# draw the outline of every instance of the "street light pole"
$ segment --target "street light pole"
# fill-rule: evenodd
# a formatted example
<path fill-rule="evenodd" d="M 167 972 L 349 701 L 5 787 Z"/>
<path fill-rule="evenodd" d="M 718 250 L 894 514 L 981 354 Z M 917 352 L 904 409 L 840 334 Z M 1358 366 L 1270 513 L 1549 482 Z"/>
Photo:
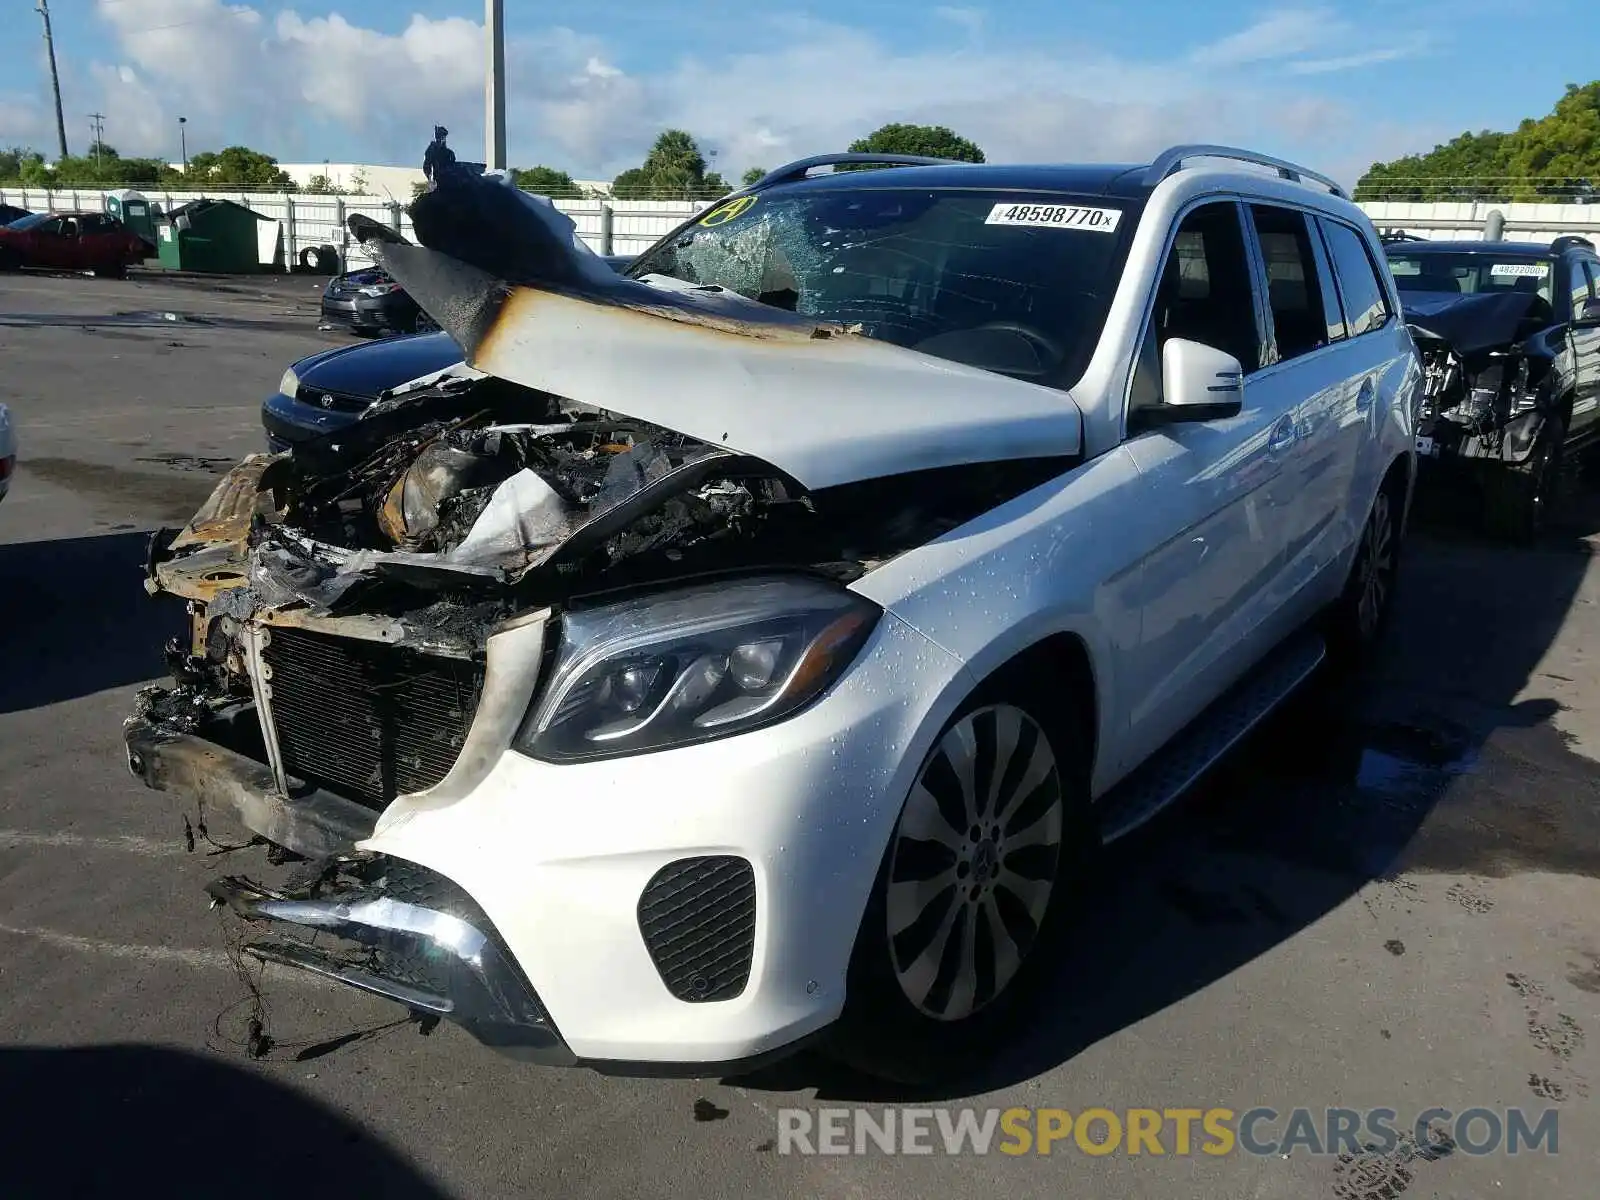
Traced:
<path fill-rule="evenodd" d="M 180 128 L 180 141 L 182 168 L 184 175 L 187 175 L 188 168 L 186 144 L 186 117 L 182 116 L 178 116 L 177 121 Z"/>
<path fill-rule="evenodd" d="M 68 151 L 58 72 L 47 0 L 39 0 L 38 10 L 43 20 L 44 39 L 46 44 L 54 100 L 58 137 L 60 158 L 68 158 Z"/>
<path fill-rule="evenodd" d="M 505 93 L 505 65 L 503 19 L 504 15 L 504 0 L 486 0 L 485 27 L 487 48 L 486 71 L 486 106 L 485 145 L 486 167 L 492 171 L 506 168 Z"/>

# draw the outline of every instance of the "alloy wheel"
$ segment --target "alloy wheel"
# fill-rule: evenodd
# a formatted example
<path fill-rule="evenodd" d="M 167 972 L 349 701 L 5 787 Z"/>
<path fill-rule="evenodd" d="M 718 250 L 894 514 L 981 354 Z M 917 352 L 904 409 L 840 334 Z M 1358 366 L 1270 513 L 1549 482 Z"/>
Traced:
<path fill-rule="evenodd" d="M 886 909 L 891 964 L 905 997 L 921 1014 L 940 1021 L 960 1021 L 989 1005 L 1013 981 L 1038 936 L 1057 885 L 1065 804 L 1060 773 L 1049 739 L 1036 721 L 1020 708 L 1003 704 L 974 709 L 949 729 L 922 768 L 896 830 L 889 867 Z"/>
<path fill-rule="evenodd" d="M 1392 588 L 1395 566 L 1394 556 L 1395 542 L 1390 497 L 1387 491 L 1380 491 L 1364 531 L 1360 550 L 1358 620 L 1358 630 L 1364 641 L 1376 635 Z"/>

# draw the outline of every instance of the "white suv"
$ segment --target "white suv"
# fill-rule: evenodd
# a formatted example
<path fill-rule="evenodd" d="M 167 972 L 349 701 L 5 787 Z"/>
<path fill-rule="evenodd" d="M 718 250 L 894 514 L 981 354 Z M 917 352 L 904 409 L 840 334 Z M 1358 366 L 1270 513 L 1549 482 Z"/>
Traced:
<path fill-rule="evenodd" d="M 244 462 L 185 530 L 152 546 L 151 588 L 189 598 L 194 628 L 169 648 L 176 685 L 147 689 L 125 731 L 134 773 L 313 861 L 281 888 L 220 879 L 211 894 L 272 933 L 252 950 L 461 1023 L 484 1042 L 531 1059 L 620 1071 L 721 1073 L 794 1048 L 817 1034 L 865 1068 L 905 1078 L 957 1069 L 1016 1025 L 1097 851 L 1159 810 L 1318 667 L 1332 642 L 1358 652 L 1382 631 L 1411 493 L 1418 363 L 1372 226 L 1335 184 L 1293 165 L 1222 147 L 1179 147 L 1145 167 L 1008 167 L 838 155 L 792 164 L 679 228 L 618 278 L 553 209 L 487 179 L 455 181 L 417 201 L 418 247 L 353 218 L 389 272 L 459 341 L 475 373 L 392 395 L 331 439 Z"/>

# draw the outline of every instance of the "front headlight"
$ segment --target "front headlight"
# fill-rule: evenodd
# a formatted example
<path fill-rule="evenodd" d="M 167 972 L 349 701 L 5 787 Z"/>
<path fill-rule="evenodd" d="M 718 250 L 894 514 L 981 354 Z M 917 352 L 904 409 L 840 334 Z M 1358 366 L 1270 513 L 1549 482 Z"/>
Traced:
<path fill-rule="evenodd" d="M 820 581 L 796 577 L 707 585 L 565 615 L 554 674 L 517 735 L 515 748 L 545 761 L 568 762 L 636 754 L 743 733 L 790 717 L 825 691 L 852 662 L 882 613 L 875 605 L 848 591 Z"/>
<path fill-rule="evenodd" d="M 280 380 L 278 389 L 281 394 L 290 398 L 295 398 L 298 394 L 300 382 L 293 368 L 286 369 Z"/>
<path fill-rule="evenodd" d="M 361 295 L 372 297 L 382 296 L 398 290 L 400 285 L 392 283 L 369 285 L 357 289 Z"/>

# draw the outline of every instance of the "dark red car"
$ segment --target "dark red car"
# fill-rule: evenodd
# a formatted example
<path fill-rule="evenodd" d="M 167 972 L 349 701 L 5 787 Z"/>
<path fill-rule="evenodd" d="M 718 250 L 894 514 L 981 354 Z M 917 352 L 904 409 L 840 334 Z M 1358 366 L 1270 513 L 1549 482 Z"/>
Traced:
<path fill-rule="evenodd" d="M 151 246 L 116 219 L 104 213 L 78 212 L 37 214 L 0 227 L 0 270 L 35 268 L 89 272 L 121 278 L 129 265 L 137 264 L 153 253 Z"/>

